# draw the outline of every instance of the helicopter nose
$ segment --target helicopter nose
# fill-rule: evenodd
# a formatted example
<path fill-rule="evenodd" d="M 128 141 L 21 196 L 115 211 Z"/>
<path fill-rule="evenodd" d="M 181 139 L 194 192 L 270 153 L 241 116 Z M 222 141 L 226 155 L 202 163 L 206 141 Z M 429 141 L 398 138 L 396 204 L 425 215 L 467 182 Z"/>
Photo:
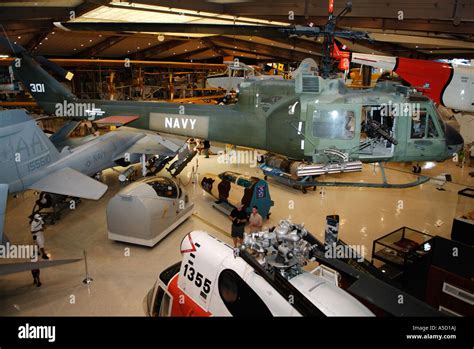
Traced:
<path fill-rule="evenodd" d="M 464 141 L 460 133 L 450 125 L 446 124 L 445 127 L 446 147 L 446 151 L 448 156 L 452 156 L 453 154 L 457 153 L 462 150 L 464 145 Z"/>

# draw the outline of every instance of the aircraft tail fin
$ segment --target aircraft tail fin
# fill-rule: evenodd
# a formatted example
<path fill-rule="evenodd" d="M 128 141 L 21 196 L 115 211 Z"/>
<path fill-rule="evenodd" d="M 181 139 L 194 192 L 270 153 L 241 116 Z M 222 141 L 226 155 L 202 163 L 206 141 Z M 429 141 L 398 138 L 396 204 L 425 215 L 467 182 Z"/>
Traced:
<path fill-rule="evenodd" d="M 81 122 L 80 121 L 68 120 L 57 132 L 53 133 L 49 139 L 56 145 L 61 143 L 68 139 L 68 138 L 73 131 L 78 127 Z"/>
<path fill-rule="evenodd" d="M 5 146 L 10 149 L 14 156 L 12 165 L 20 166 L 30 166 L 31 161 L 44 159 L 43 164 L 54 162 L 60 158 L 59 152 L 51 141 L 41 129 L 36 122 L 25 110 L 19 109 L 0 111 L 0 141 L 5 142 Z M 25 169 L 25 173 L 30 172 L 38 167 Z M 23 173 L 21 168 L 18 169 Z M 6 167 L 9 163 L 7 161 Z"/>
<path fill-rule="evenodd" d="M 65 86 L 50 75 L 43 67 L 68 80 L 72 80 L 73 74 L 42 56 L 38 56 L 28 53 L 26 49 L 20 45 L 13 43 L 6 37 L 0 36 L 0 44 L 11 51 L 15 58 L 12 62 L 12 67 L 15 78 L 23 84 L 24 88 L 28 90 L 40 107 L 50 114 L 55 114 L 56 110 L 55 106 L 59 103 L 63 104 L 77 100 L 76 96 Z"/>
<path fill-rule="evenodd" d="M 62 84 L 45 71 L 40 64 L 27 54 L 22 54 L 20 60 L 13 60 L 12 67 L 15 78 L 21 81 L 25 89 L 27 89 L 41 108 L 43 108 L 47 113 L 55 115 L 56 114 L 57 106 L 66 103 L 71 103 L 77 99 L 67 87 Z"/>

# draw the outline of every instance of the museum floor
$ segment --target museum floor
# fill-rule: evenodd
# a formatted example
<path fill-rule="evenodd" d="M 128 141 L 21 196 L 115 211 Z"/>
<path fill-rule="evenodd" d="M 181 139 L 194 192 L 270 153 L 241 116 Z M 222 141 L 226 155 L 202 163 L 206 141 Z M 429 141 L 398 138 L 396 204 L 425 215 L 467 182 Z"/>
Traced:
<path fill-rule="evenodd" d="M 196 184 L 189 183 L 185 188 L 195 204 L 194 215 L 152 249 L 108 240 L 105 208 L 111 197 L 120 189 L 115 171 L 107 170 L 104 178 L 110 189 L 99 202 L 83 200 L 75 211 L 67 213 L 64 218 L 46 230 L 46 248 L 52 259 L 73 258 L 83 258 L 83 249 L 87 251 L 89 271 L 94 281 L 89 285 L 81 283 L 85 276 L 84 262 L 80 262 L 41 270 L 42 288 L 34 287 L 30 271 L 0 277 L 0 315 L 39 316 L 43 315 L 62 316 L 126 315 L 137 316 L 144 315 L 143 299 L 163 269 L 180 259 L 179 245 L 183 237 L 192 230 L 204 230 L 217 235 L 229 242 L 230 222 L 223 214 L 211 207 L 213 200 Z M 422 170 L 423 175 L 436 176 L 442 173 L 451 173 L 453 181 L 444 185 L 444 191 L 437 190 L 437 183 L 430 182 L 410 189 L 379 189 L 332 187 L 304 193 L 275 183 L 269 178 L 271 195 L 275 203 L 270 220 L 264 224 L 268 226 L 276 224 L 280 219 L 288 218 L 297 223 L 304 222 L 309 231 L 322 240 L 326 215 L 338 214 L 341 220 L 339 237 L 349 244 L 363 244 L 366 249 L 366 258 L 370 259 L 373 240 L 402 226 L 406 226 L 435 235 L 449 237 L 458 199 L 457 192 L 467 186 L 474 186 L 474 179 L 468 175 L 474 167 L 461 169 L 451 162 L 432 164 L 434 168 Z M 7 211 L 6 230 L 12 243 L 31 243 L 27 217 L 36 198 L 31 190 L 16 198 L 9 198 Z M 216 155 L 207 160 L 200 156 L 198 172 L 202 175 L 207 172 L 218 173 L 229 170 L 262 176 L 258 169 L 243 165 L 230 165 L 218 164 Z M 408 164 L 386 164 L 388 180 L 394 182 L 408 182 L 414 179 Z M 344 181 L 380 181 L 379 167 L 365 164 L 363 172 L 346 175 Z M 189 170 L 185 169 L 180 177 L 185 184 L 189 182 Z"/>

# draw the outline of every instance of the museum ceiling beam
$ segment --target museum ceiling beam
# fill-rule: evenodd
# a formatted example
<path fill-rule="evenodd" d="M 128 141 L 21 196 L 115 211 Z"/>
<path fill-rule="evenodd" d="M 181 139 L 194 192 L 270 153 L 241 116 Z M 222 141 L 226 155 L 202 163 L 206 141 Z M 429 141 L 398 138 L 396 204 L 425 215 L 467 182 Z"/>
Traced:
<path fill-rule="evenodd" d="M 0 13 L 8 12 L 11 16 L 15 17 L 19 12 L 21 13 L 25 12 L 28 17 L 24 19 L 35 19 L 34 23 L 38 19 L 46 19 L 50 21 L 50 25 L 36 34 L 30 40 L 25 46 L 26 50 L 31 50 L 38 46 L 49 34 L 54 28 L 53 21 L 66 21 L 70 19 L 72 15 L 77 18 L 109 1 L 99 0 L 95 1 L 87 1 L 77 7 L 71 8 L 62 8 L 60 7 L 50 12 L 44 12 L 40 9 L 45 9 L 50 10 L 50 7 L 46 7 L 38 6 L 23 8 L 19 11 L 0 11 Z M 5 7 L 3 9 L 5 10 L 9 7 Z"/>
<path fill-rule="evenodd" d="M 145 49 L 136 52 L 130 56 L 131 59 L 136 60 L 143 60 L 157 55 L 161 53 L 172 49 L 185 43 L 185 41 L 183 40 L 177 40 L 173 39 L 167 41 Z"/>
<path fill-rule="evenodd" d="M 454 52 L 440 53 L 435 51 L 431 51 L 434 53 L 428 55 L 429 59 L 433 60 L 442 59 L 452 59 L 456 58 L 461 59 L 474 59 L 474 51 L 464 52 Z"/>
<path fill-rule="evenodd" d="M 176 55 L 170 55 L 166 57 L 160 58 L 161 59 L 170 59 L 179 61 L 180 60 L 186 60 L 195 55 L 202 53 L 206 51 L 210 51 L 211 50 L 207 47 L 202 47 L 197 49 L 191 50 L 187 50 L 189 51 Z"/>
<path fill-rule="evenodd" d="M 301 61 L 306 58 L 309 57 L 313 58 L 317 60 L 320 58 L 303 53 L 302 52 L 294 51 L 292 55 L 280 53 L 274 50 L 260 49 L 255 51 L 252 49 L 247 48 L 249 47 L 243 48 L 242 46 L 238 46 L 238 48 L 220 46 L 221 49 L 224 50 L 226 56 L 233 56 L 238 57 L 240 53 L 247 53 L 245 54 L 255 55 L 255 59 L 262 60 L 266 60 L 262 57 L 268 57 L 272 58 L 272 61 L 285 62 L 290 62 Z"/>
<path fill-rule="evenodd" d="M 76 58 L 88 58 L 95 57 L 102 52 L 113 46 L 126 39 L 128 37 L 122 36 L 112 36 L 108 37 L 104 40 L 98 43 L 97 44 L 85 49 L 72 57 Z"/>
<path fill-rule="evenodd" d="M 347 46 L 349 46 L 351 42 L 358 45 L 364 47 L 368 51 L 380 52 L 383 54 L 391 56 L 397 56 L 410 58 L 425 59 L 427 58 L 425 54 L 415 49 L 403 46 L 398 44 L 386 42 L 377 41 L 371 42 L 364 40 L 355 40 L 351 41 L 342 39 L 338 39 L 338 41 Z M 358 52 L 357 50 L 351 50 L 349 47 L 349 51 Z"/>
<path fill-rule="evenodd" d="M 217 46 L 208 38 L 201 38 L 200 41 L 201 44 L 207 47 L 213 51 L 217 56 L 225 56 L 226 54 L 221 48 Z"/>
<path fill-rule="evenodd" d="M 276 57 L 283 58 L 287 61 L 300 61 L 307 57 L 311 57 L 316 58 L 317 56 L 315 52 L 311 53 L 306 53 L 294 50 L 253 42 L 235 39 L 227 37 L 213 37 L 211 40 L 213 43 L 219 46 L 227 46 L 232 49 L 236 50 L 241 49 L 254 53 L 260 54 L 267 55 L 271 57 Z"/>
<path fill-rule="evenodd" d="M 25 46 L 26 51 L 30 51 L 34 49 L 48 36 L 52 29 L 52 25 L 51 27 L 44 31 L 39 32 L 31 38 Z"/>
<path fill-rule="evenodd" d="M 239 48 L 239 49 L 226 48 L 222 47 L 223 50 L 226 56 L 230 56 L 238 58 L 242 58 L 241 55 L 245 53 L 244 57 L 246 58 L 253 59 L 257 61 L 268 62 L 293 62 L 286 59 L 288 58 L 280 57 L 270 56 L 247 50 Z M 256 57 L 249 57 L 245 55 L 252 55 Z"/>

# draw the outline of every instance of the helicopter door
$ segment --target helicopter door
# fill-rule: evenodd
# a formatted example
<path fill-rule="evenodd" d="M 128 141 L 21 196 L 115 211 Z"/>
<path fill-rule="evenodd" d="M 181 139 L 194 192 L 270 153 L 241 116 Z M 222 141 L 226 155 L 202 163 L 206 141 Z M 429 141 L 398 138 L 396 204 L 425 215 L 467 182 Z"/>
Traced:
<path fill-rule="evenodd" d="M 305 134 L 306 141 L 304 147 L 305 151 L 305 155 L 312 155 L 323 150 L 332 148 L 337 149 L 343 152 L 348 152 L 359 144 L 360 124 L 360 111 L 353 105 L 348 104 L 326 105 L 311 103 L 307 109 L 307 120 Z"/>
<path fill-rule="evenodd" d="M 433 115 L 433 112 L 429 112 L 426 108 L 422 108 L 418 113 L 413 113 L 409 125 L 408 136 L 406 150 L 406 159 L 413 161 L 422 161 L 426 159 L 432 159 L 439 156 L 441 160 L 445 150 L 445 140 L 438 120 L 440 120 Z"/>
<path fill-rule="evenodd" d="M 379 105 L 365 105 L 362 110 L 362 114 L 360 140 L 360 159 L 387 159 L 393 156 L 395 148 L 395 142 L 396 118 L 392 116 L 390 112 L 383 114 Z"/>

